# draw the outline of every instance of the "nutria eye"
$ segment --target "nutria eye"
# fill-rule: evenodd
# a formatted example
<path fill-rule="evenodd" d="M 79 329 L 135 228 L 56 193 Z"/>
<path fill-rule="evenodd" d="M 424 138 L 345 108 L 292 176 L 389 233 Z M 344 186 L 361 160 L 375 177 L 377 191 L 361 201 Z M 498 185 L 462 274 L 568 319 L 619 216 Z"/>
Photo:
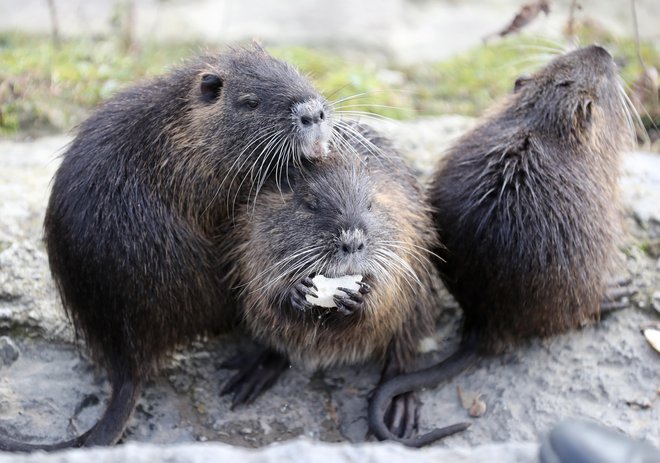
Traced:
<path fill-rule="evenodd" d="M 372 202 L 369 202 L 368 207 L 367 205 L 367 210 L 371 211 L 372 209 Z"/>
<path fill-rule="evenodd" d="M 514 84 L 514 93 L 517 93 L 527 82 L 531 80 L 530 76 L 525 75 L 518 78 L 517 78 Z"/>
<path fill-rule="evenodd" d="M 204 74 L 201 78 L 200 89 L 202 96 L 203 100 L 210 103 L 214 101 L 219 97 L 223 83 L 222 79 L 218 75 L 212 74 Z"/>
<path fill-rule="evenodd" d="M 318 210 L 318 199 L 313 196 L 309 195 L 304 197 L 303 202 L 304 206 L 310 211 L 315 212 Z"/>
<path fill-rule="evenodd" d="M 250 95 L 245 95 L 239 98 L 239 104 L 251 110 L 256 108 L 259 106 L 260 102 L 259 98 L 252 94 L 248 94 Z"/>
<path fill-rule="evenodd" d="M 557 83 L 557 86 L 560 87 L 567 87 L 573 84 L 575 82 L 571 80 L 565 80 Z"/>

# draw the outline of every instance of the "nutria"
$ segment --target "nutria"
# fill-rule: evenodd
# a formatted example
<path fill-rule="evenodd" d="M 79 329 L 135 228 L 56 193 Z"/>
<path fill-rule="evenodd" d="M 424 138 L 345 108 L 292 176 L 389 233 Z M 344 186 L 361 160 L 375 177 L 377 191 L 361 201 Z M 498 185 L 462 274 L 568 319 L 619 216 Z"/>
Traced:
<path fill-rule="evenodd" d="M 392 380 L 376 393 L 370 409 L 370 424 L 378 438 L 393 438 L 383 425 L 382 416 L 391 396 L 417 388 L 434 385 L 455 375 L 474 362 L 478 354 L 495 354 L 520 341 L 534 337 L 547 337 L 598 320 L 609 273 L 613 268 L 617 239 L 621 230 L 617 181 L 621 150 L 632 137 L 615 65 L 611 55 L 600 46 L 591 46 L 559 56 L 530 78 L 517 80 L 514 92 L 499 109 L 457 141 L 440 162 L 427 192 L 434 211 L 434 222 L 445 246 L 435 250 L 443 259 L 438 261 L 443 280 L 464 311 L 462 343 L 457 352 L 437 366 Z M 425 435 L 404 442 L 417 446 L 430 442 Z"/>
<path fill-rule="evenodd" d="M 226 389 L 235 392 L 237 397 L 249 400 L 270 384 L 289 362 L 314 369 L 363 362 L 372 358 L 385 360 L 382 381 L 407 371 L 413 363 L 420 340 L 431 333 L 434 315 L 438 308 L 438 287 L 440 279 L 427 251 L 438 244 L 421 188 L 410 169 L 387 141 L 365 126 L 354 125 L 351 133 L 361 135 L 359 142 L 351 134 L 337 140 L 342 149 L 327 160 L 301 169 L 283 186 L 271 184 L 263 190 L 251 213 L 242 215 L 237 222 L 232 243 L 243 242 L 228 252 L 236 266 L 232 273 L 234 287 L 241 288 L 245 310 L 242 315 L 247 330 L 257 342 L 265 346 L 258 366 L 247 361 L 237 377 L 242 382 L 238 388 L 231 381 Z M 319 307 L 307 301 L 306 295 L 317 296 L 313 280 L 316 275 L 334 278 L 357 274 L 363 278 L 355 290 L 344 288 L 334 297 L 335 307 Z M 409 393 L 397 397 L 389 415 L 389 426 L 401 437 L 409 436 L 416 424 L 416 401 Z M 462 430 L 465 426 L 461 424 L 441 430 L 443 436 Z M 266 381 L 265 370 L 273 372 Z M 347 156 L 347 151 L 358 155 Z"/>
<path fill-rule="evenodd" d="M 228 264 L 221 249 L 234 212 L 233 204 L 254 197 L 271 176 L 278 178 L 293 165 L 325 156 L 332 131 L 328 104 L 293 67 L 268 55 L 261 47 L 252 46 L 194 59 L 167 75 L 129 89 L 109 100 L 81 125 L 54 178 L 45 219 L 45 238 L 51 270 L 67 313 L 97 363 L 106 368 L 113 392 L 103 417 L 87 432 L 69 441 L 46 445 L 32 445 L 0 437 L 0 449 L 21 451 L 113 444 L 120 438 L 146 378 L 168 351 L 202 334 L 226 330 L 237 315 L 225 277 Z"/>

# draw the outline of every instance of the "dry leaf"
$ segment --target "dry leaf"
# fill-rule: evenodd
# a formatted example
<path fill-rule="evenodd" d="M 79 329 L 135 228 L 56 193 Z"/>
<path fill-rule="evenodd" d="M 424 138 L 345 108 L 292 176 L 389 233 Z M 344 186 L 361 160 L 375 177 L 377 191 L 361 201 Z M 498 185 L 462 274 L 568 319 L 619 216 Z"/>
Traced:
<path fill-rule="evenodd" d="M 524 27 L 531 23 L 539 14 L 541 11 L 548 15 L 550 11 L 549 1 L 545 0 L 539 0 L 538 2 L 529 4 L 523 5 L 520 10 L 509 25 L 497 34 L 501 37 L 520 31 Z"/>
<path fill-rule="evenodd" d="M 486 412 L 487 408 L 486 404 L 482 399 L 482 394 L 478 392 L 466 391 L 463 390 L 460 385 L 457 385 L 457 393 L 462 406 L 468 413 L 471 417 L 480 417 Z"/>
<path fill-rule="evenodd" d="M 470 393 L 468 392 L 464 392 L 460 385 L 457 385 L 456 388 L 458 396 L 462 406 L 464 409 L 468 410 L 473 400 L 474 396 L 475 395 L 470 395 Z"/>
<path fill-rule="evenodd" d="M 472 417 L 480 417 L 484 415 L 487 409 L 486 403 L 481 399 L 482 395 L 478 395 L 478 396 L 474 398 L 473 402 L 468 411 L 469 415 Z"/>

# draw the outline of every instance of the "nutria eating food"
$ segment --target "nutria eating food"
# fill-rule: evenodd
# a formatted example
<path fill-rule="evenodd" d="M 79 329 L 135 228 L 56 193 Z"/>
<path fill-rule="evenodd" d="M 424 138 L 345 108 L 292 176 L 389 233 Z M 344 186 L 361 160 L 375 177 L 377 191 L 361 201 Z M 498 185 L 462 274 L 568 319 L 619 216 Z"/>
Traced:
<path fill-rule="evenodd" d="M 242 365 L 241 371 L 227 387 L 241 401 L 249 401 L 272 383 L 289 362 L 312 369 L 364 362 L 369 359 L 385 359 L 382 381 L 407 371 L 414 361 L 420 340 L 432 331 L 434 316 L 437 311 L 439 277 L 427 250 L 438 244 L 421 188 L 411 171 L 387 142 L 370 129 L 356 125 L 352 130 L 368 142 L 356 141 L 349 135 L 336 144 L 344 150 L 299 171 L 282 187 L 272 184 L 263 190 L 252 212 L 241 216 L 229 242 L 242 244 L 227 251 L 237 266 L 232 273 L 235 287 L 242 288 L 244 310 L 242 316 L 247 330 L 264 348 L 257 363 L 239 358 L 233 365 Z M 410 393 L 397 396 L 388 413 L 388 428 L 400 437 L 410 436 L 416 424 L 416 401 Z M 441 430 L 447 435 L 465 428 L 463 424 Z M 345 155 L 348 150 L 359 156 Z"/>

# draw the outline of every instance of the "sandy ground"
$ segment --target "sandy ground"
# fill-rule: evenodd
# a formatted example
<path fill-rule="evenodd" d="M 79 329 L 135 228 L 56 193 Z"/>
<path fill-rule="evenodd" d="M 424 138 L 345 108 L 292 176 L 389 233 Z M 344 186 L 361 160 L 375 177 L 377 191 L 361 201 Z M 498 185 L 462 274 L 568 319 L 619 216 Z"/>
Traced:
<path fill-rule="evenodd" d="M 622 180 L 630 236 L 622 249 L 627 265 L 622 274 L 632 276 L 639 290 L 630 307 L 607 317 L 599 325 L 548 340 L 532 342 L 507 355 L 479 360 L 479 364 L 447 385 L 420 393 L 422 430 L 458 421 L 472 421 L 470 430 L 436 444 L 450 448 L 502 442 L 534 442 L 561 418 L 572 416 L 591 418 L 660 447 L 660 353 L 653 351 L 640 332 L 640 325 L 660 319 L 660 155 L 633 152 L 625 157 L 625 173 Z M 0 141 L 0 381 L 0 432 L 30 440 L 58 440 L 89 428 L 100 414 L 109 389 L 103 375 L 76 349 L 68 323 L 63 317 L 49 273 L 42 240 L 42 220 L 51 177 L 59 162 L 54 154 L 70 139 L 62 136 L 21 143 Z M 367 437 L 366 410 L 368 395 L 378 377 L 379 366 L 374 364 L 312 373 L 293 367 L 253 405 L 230 411 L 229 397 L 219 397 L 220 388 L 232 373 L 217 366 L 240 349 L 251 349 L 251 343 L 235 334 L 215 339 L 201 340 L 174 353 L 164 369 L 149 382 L 132 417 L 124 440 L 155 443 L 218 441 L 252 447 L 304 435 L 315 440 L 363 442 Z M 423 177 L 448 141 L 472 123 L 469 119 L 448 117 L 383 126 L 406 151 Z M 436 349 L 420 357 L 420 367 L 442 357 L 456 345 L 461 312 L 448 297 L 431 346 Z M 488 409 L 484 416 L 474 420 L 460 407 L 455 386 L 482 393 Z"/>

